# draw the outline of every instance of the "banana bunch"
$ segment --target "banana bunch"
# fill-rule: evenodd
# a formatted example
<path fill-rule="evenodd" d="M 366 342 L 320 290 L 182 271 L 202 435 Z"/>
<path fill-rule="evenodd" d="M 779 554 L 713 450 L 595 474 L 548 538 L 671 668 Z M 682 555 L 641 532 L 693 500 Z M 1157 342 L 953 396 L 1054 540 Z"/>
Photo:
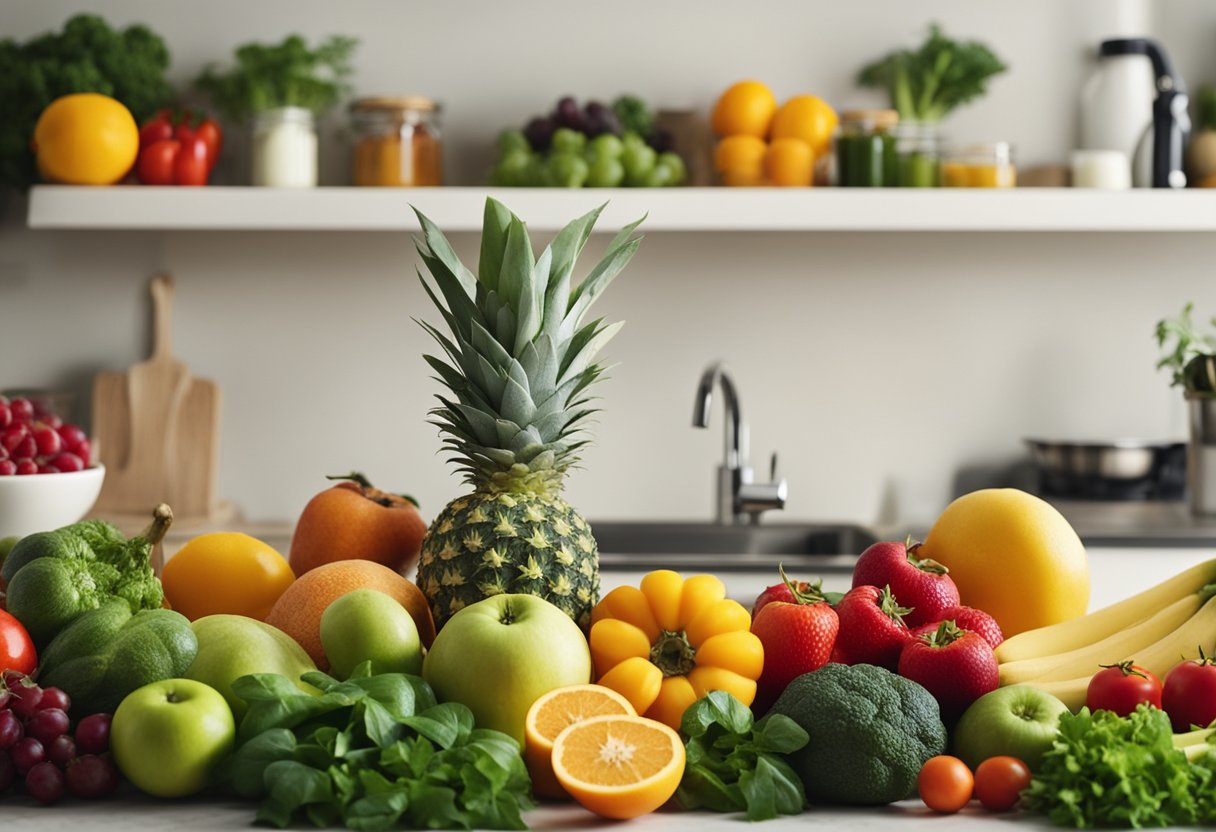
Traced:
<path fill-rule="evenodd" d="M 1195 566 L 1143 592 L 1088 615 L 1022 633 L 1003 642 L 997 649 L 1001 686 L 1023 684 L 1051 693 L 1075 711 L 1085 704 L 1089 682 L 1102 666 L 1129 660 L 1161 677 L 1183 659 L 1198 657 L 1200 647 L 1210 654 L 1216 647 L 1216 559 Z"/>

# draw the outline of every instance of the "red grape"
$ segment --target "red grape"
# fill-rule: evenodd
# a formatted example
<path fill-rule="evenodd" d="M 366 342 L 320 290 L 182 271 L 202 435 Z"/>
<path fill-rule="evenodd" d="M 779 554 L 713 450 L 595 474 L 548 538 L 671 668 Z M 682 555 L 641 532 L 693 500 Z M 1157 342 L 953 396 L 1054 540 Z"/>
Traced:
<path fill-rule="evenodd" d="M 46 750 L 47 758 L 63 769 L 77 756 L 76 744 L 70 735 L 64 734 L 53 739 L 47 746 Z"/>
<path fill-rule="evenodd" d="M 20 683 L 15 687 L 10 683 L 9 689 L 13 696 L 9 706 L 10 710 L 23 720 L 28 720 L 38 708 L 43 692 L 41 688 L 35 685 L 28 685 Z"/>
<path fill-rule="evenodd" d="M 55 709 L 59 709 L 66 712 L 70 710 L 71 700 L 66 692 L 56 687 L 48 687 L 43 689 L 41 697 L 38 704 L 38 710 Z"/>
<path fill-rule="evenodd" d="M 31 437 L 36 445 L 37 456 L 52 456 L 62 451 L 62 440 L 59 434 L 49 426 L 41 425 L 31 430 Z"/>
<path fill-rule="evenodd" d="M 37 464 L 31 459 L 21 459 L 17 464 L 15 472 L 18 475 L 29 475 L 36 474 L 38 470 Z"/>
<path fill-rule="evenodd" d="M 0 714 L 0 750 L 9 749 L 24 737 L 24 728 L 18 716 L 10 710 L 2 710 Z"/>
<path fill-rule="evenodd" d="M 50 743 L 56 738 L 70 730 L 70 721 L 66 712 L 57 708 L 39 709 L 26 720 L 26 733 L 45 745 Z"/>
<path fill-rule="evenodd" d="M 79 753 L 87 755 L 99 754 L 108 750 L 110 731 L 111 715 L 103 713 L 87 716 L 80 720 L 75 731 L 75 738 Z"/>
<path fill-rule="evenodd" d="M 41 762 L 30 769 L 25 778 L 25 788 L 28 794 L 45 805 L 50 805 L 58 801 L 64 793 L 65 781 L 64 773 L 51 762 Z"/>
<path fill-rule="evenodd" d="M 79 757 L 69 765 L 66 771 L 67 786 L 71 794 L 79 798 L 92 799 L 106 796 L 115 791 L 118 785 L 118 772 L 113 762 L 109 757 L 89 754 Z"/>
<path fill-rule="evenodd" d="M 17 468 L 16 463 L 9 459 L 0 460 L 0 476 L 6 476 L 15 475 Z"/>
<path fill-rule="evenodd" d="M 11 786 L 16 776 L 15 768 L 8 754 L 0 754 L 0 793 L 7 791 Z"/>
<path fill-rule="evenodd" d="M 6 399 L 0 396 L 0 429 L 8 427 L 12 421 L 12 414 L 11 409 Z"/>
<path fill-rule="evenodd" d="M 57 430 L 63 443 L 63 449 L 74 453 L 81 443 L 87 441 L 87 436 L 83 429 L 78 426 L 71 424 L 65 424 Z"/>
<path fill-rule="evenodd" d="M 24 776 L 35 766 L 44 761 L 46 757 L 44 745 L 34 738 L 26 737 L 13 746 L 9 753 L 18 774 Z"/>
<path fill-rule="evenodd" d="M 83 470 L 84 466 L 84 462 L 81 457 L 69 451 L 65 451 L 60 453 L 51 460 L 51 464 L 61 472 L 74 472 Z"/>
<path fill-rule="evenodd" d="M 34 413 L 34 409 L 30 399 L 19 397 L 11 400 L 9 405 L 14 421 L 21 423 L 28 423 L 33 417 Z"/>

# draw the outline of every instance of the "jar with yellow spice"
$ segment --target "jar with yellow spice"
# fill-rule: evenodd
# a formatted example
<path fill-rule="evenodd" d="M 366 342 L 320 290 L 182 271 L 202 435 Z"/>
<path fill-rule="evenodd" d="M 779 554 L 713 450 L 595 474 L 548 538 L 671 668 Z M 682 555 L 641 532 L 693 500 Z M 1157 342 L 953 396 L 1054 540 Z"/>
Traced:
<path fill-rule="evenodd" d="M 353 183 L 357 186 L 438 186 L 442 184 L 442 146 L 439 119 L 441 106 L 429 98 L 417 96 L 363 98 L 354 101 L 350 108 L 352 129 L 354 134 L 353 165 Z"/>

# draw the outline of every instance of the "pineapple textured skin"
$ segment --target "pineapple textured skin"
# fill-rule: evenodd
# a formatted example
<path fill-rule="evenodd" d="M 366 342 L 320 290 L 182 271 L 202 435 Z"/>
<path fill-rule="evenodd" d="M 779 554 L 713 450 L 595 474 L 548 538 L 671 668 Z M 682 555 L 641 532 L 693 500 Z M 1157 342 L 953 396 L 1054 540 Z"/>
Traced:
<path fill-rule="evenodd" d="M 586 631 L 590 626 L 591 609 L 599 600 L 598 552 L 589 524 L 560 497 L 521 493 L 479 491 L 452 501 L 435 519 L 423 541 L 416 581 L 429 600 L 438 627 L 463 607 L 499 593 L 526 593 L 541 597 L 563 610 Z"/>

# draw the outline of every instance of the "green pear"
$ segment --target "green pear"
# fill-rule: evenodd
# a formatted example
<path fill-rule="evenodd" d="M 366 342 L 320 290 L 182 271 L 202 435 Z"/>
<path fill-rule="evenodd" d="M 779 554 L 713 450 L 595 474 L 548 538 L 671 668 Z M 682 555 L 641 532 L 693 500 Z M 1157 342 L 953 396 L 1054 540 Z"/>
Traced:
<path fill-rule="evenodd" d="M 198 654 L 184 675 L 188 678 L 205 683 L 216 689 L 228 703 L 239 723 L 248 705 L 232 692 L 231 685 L 236 678 L 253 673 L 277 673 L 290 679 L 302 690 L 313 695 L 319 691 L 299 679 L 302 674 L 318 669 L 299 644 L 284 632 L 259 620 L 240 615 L 216 614 L 196 619 L 191 624 L 198 641 Z"/>
<path fill-rule="evenodd" d="M 402 605 L 387 594 L 371 589 L 356 589 L 332 601 L 322 614 L 320 622 L 320 635 L 323 648 L 330 663 L 330 674 L 341 680 L 347 679 L 356 666 L 370 660 L 372 674 L 393 672 L 417 675 L 421 672 L 423 660 L 421 639 L 412 617 Z"/>

